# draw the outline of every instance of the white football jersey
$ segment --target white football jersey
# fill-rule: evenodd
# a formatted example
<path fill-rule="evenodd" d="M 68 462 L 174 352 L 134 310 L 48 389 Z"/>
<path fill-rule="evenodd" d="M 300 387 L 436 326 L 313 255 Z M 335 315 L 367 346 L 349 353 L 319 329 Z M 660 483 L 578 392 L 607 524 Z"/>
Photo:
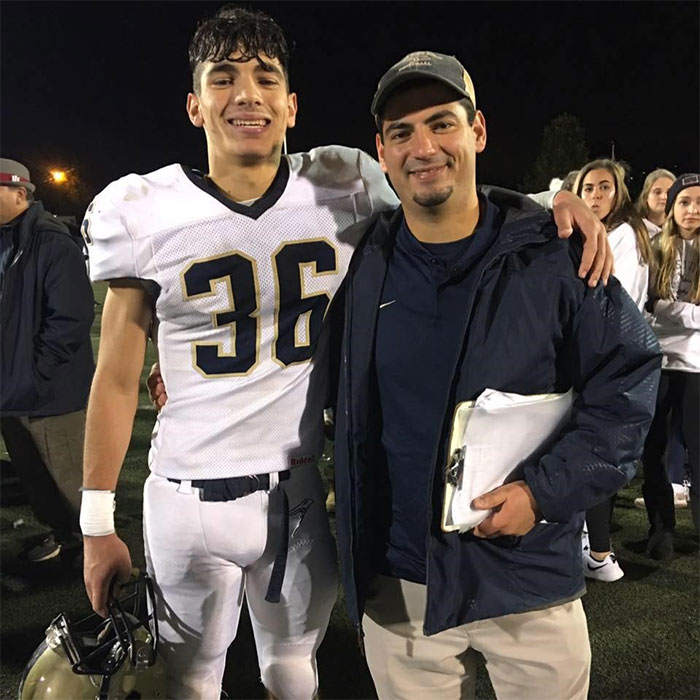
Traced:
<path fill-rule="evenodd" d="M 398 203 L 377 163 L 361 150 L 332 146 L 283 157 L 277 176 L 267 192 L 251 206 L 237 205 L 188 168 L 173 164 L 144 176 L 132 174 L 111 183 L 89 206 L 82 229 L 90 245 L 92 279 L 140 278 L 158 292 L 154 302 L 160 367 L 169 397 L 155 425 L 148 465 L 157 475 L 183 479 L 210 479 L 279 471 L 317 460 L 323 449 L 322 411 L 327 395 L 327 339 L 325 313 L 346 272 L 353 252 L 372 216 Z"/>

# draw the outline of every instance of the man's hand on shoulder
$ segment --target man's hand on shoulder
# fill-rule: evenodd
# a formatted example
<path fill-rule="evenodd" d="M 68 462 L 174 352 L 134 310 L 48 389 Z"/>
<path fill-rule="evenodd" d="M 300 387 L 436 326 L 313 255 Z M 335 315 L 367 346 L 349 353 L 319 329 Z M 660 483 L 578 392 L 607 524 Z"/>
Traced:
<path fill-rule="evenodd" d="M 84 579 L 85 587 L 93 609 L 104 618 L 108 616 L 107 602 L 110 586 L 115 578 L 120 584 L 129 581 L 132 569 L 131 557 L 127 545 L 114 533 L 106 536 L 84 536 Z"/>
<path fill-rule="evenodd" d="M 473 530 L 473 534 L 478 537 L 487 538 L 502 536 L 518 536 L 527 534 L 541 518 L 537 504 L 528 485 L 523 481 L 515 481 L 499 487 L 475 499 L 472 503 L 473 507 L 480 510 L 494 510 L 491 514 Z"/>
<path fill-rule="evenodd" d="M 584 249 L 578 273 L 581 278 L 588 276 L 588 286 L 595 287 L 600 279 L 606 284 L 613 271 L 614 260 L 607 236 L 607 232 L 603 224 L 587 205 L 577 196 L 570 192 L 562 190 L 555 195 L 553 202 L 553 216 L 558 229 L 558 235 L 562 238 L 568 238 L 575 229 L 580 232 L 583 239 Z"/>

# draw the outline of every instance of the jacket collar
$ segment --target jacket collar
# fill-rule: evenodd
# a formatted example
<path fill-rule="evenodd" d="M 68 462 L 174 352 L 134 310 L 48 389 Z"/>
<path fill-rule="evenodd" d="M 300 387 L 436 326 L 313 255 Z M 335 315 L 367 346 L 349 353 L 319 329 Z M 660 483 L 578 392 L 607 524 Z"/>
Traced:
<path fill-rule="evenodd" d="M 551 213 L 545 210 L 528 197 L 517 192 L 494 186 L 481 186 L 477 189 L 500 210 L 502 224 L 498 243 L 492 250 L 495 257 L 527 244 L 539 242 L 549 239 L 552 235 L 553 230 L 548 230 L 547 223 L 552 224 Z M 402 206 L 382 214 L 377 223 L 370 231 L 366 245 L 363 251 L 365 255 L 370 254 L 378 248 L 382 249 L 386 256 L 393 247 L 403 216 Z"/>
<path fill-rule="evenodd" d="M 17 255 L 25 248 L 36 231 L 50 231 L 56 233 L 61 233 L 70 237 L 70 233 L 65 225 L 56 219 L 44 209 L 42 202 L 37 200 L 33 202 L 30 206 L 24 213 L 18 223 L 19 227 L 19 233 Z M 11 221 L 8 225 L 12 225 Z"/>

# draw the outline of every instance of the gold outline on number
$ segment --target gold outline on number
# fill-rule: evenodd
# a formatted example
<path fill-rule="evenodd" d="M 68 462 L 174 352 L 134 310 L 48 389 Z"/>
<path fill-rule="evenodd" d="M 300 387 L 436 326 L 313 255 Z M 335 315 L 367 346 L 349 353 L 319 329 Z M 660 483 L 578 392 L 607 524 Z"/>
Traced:
<path fill-rule="evenodd" d="M 192 366 L 200 375 L 206 378 L 233 377 L 245 377 L 255 370 L 260 360 L 261 324 L 259 320 L 260 304 L 260 290 L 256 260 L 239 250 L 233 250 L 225 253 L 192 261 L 180 274 L 181 287 L 184 301 L 213 296 L 217 294 L 215 287 L 220 282 L 224 282 L 229 302 L 229 308 L 219 310 L 211 312 L 211 321 L 214 328 L 230 327 L 232 352 L 228 353 L 222 352 L 223 342 L 205 342 L 191 341 L 191 348 Z M 237 255 L 240 256 L 251 263 L 254 285 L 254 295 L 255 309 L 246 317 L 255 320 L 255 361 L 246 372 L 234 373 L 222 373 L 210 374 L 205 371 L 196 363 L 197 347 L 213 346 L 217 348 L 217 358 L 237 358 L 236 347 L 236 321 L 221 325 L 217 321 L 217 315 L 236 311 L 231 280 L 231 274 L 209 279 L 209 291 L 191 295 L 186 292 L 185 274 L 195 265 Z"/>
<path fill-rule="evenodd" d="M 294 338 L 294 348 L 303 347 L 309 347 L 311 343 L 311 316 L 314 309 L 310 309 L 302 313 L 296 319 L 293 332 Z M 303 334 L 306 339 L 306 342 L 297 343 L 297 339 L 299 335 L 299 330 L 303 323 Z"/>
<path fill-rule="evenodd" d="M 332 250 L 334 254 L 334 269 L 324 272 L 317 272 L 317 261 L 303 262 L 298 263 L 298 270 L 300 285 L 300 300 L 324 295 L 329 299 L 323 314 L 324 320 L 334 295 L 327 292 L 320 292 L 307 295 L 304 284 L 304 272 L 303 268 L 307 267 L 311 269 L 311 277 L 317 277 L 338 274 L 338 257 L 339 249 L 326 237 L 317 237 L 319 238 L 299 239 L 284 241 L 271 253 L 271 263 L 275 288 L 274 325 L 274 335 L 271 350 L 271 360 L 282 367 L 286 367 L 311 361 L 311 358 L 287 363 L 282 362 L 276 355 L 276 343 L 279 338 L 279 314 L 281 298 L 276 256 L 287 246 L 319 242 L 326 243 Z M 294 348 L 310 347 L 311 335 L 310 315 L 308 322 L 308 333 L 309 343 L 300 345 L 296 344 L 296 332 L 297 324 L 302 315 L 309 313 L 305 312 L 297 317 L 294 324 Z"/>

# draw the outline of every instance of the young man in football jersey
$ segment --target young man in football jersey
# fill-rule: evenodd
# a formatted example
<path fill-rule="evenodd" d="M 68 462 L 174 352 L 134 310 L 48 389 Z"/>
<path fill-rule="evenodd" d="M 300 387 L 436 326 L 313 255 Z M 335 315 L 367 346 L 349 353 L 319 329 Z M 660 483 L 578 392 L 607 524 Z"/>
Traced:
<path fill-rule="evenodd" d="M 109 185 L 91 204 L 83 226 L 91 246 L 92 278 L 111 280 L 104 308 L 99 360 L 88 413 L 82 519 L 85 542 L 85 582 L 94 608 L 104 614 L 107 586 L 113 577 L 125 578 L 132 567 L 128 550 L 114 532 L 112 510 L 118 474 L 129 443 L 147 337 L 152 324 L 170 400 L 158 417 L 149 458 L 150 474 L 144 491 L 144 534 L 147 562 L 158 592 L 161 648 L 170 676 L 169 698 L 219 698 L 227 648 L 235 636 L 244 591 L 255 634 L 263 684 L 277 698 L 312 698 L 317 688 L 315 653 L 325 631 L 336 594 L 336 555 L 325 512 L 323 488 L 316 464 L 324 445 L 322 411 L 326 398 L 327 340 L 322 328 L 325 311 L 342 278 L 369 216 L 394 204 L 394 197 L 375 161 L 360 151 L 337 147 L 281 158 L 284 135 L 296 117 L 296 95 L 288 90 L 287 49 L 281 30 L 266 15 L 227 9 L 199 27 L 189 48 L 195 89 L 187 99 L 191 122 L 205 131 L 209 162 L 207 176 L 175 164 L 145 176 L 130 175 Z"/>
<path fill-rule="evenodd" d="M 317 691 L 316 651 L 326 629 L 336 590 L 335 554 L 324 507 L 323 489 L 315 463 L 323 448 L 323 408 L 326 397 L 327 334 L 323 316 L 343 277 L 356 244 L 374 215 L 397 204 L 377 163 L 361 151 L 339 147 L 318 148 L 308 153 L 282 157 L 284 134 L 296 122 L 296 97 L 288 86 L 286 42 L 278 25 L 261 13 L 226 7 L 199 27 L 189 48 L 194 88 L 187 101 L 192 123 L 206 132 L 209 172 L 205 176 L 182 165 L 171 165 L 144 176 L 129 175 L 109 185 L 89 206 L 83 229 L 91 245 L 92 278 L 111 281 L 103 312 L 99 359 L 88 412 L 83 500 L 81 524 L 85 538 L 85 585 L 94 609 L 104 614 L 107 589 L 113 578 L 126 579 L 132 564 L 128 550 L 113 530 L 114 491 L 131 432 L 148 332 L 157 339 L 161 372 L 170 395 L 154 430 L 144 494 L 144 535 L 147 564 L 156 585 L 163 656 L 170 671 L 169 697 L 219 697 L 227 647 L 235 636 L 244 591 L 251 616 L 263 683 L 276 697 L 311 698 Z M 588 228 L 591 245 L 587 265 L 604 274 L 605 255 L 596 255 L 598 227 Z M 568 229 L 575 207 L 560 211 L 560 228 Z M 578 217 L 591 222 L 582 206 Z"/>

